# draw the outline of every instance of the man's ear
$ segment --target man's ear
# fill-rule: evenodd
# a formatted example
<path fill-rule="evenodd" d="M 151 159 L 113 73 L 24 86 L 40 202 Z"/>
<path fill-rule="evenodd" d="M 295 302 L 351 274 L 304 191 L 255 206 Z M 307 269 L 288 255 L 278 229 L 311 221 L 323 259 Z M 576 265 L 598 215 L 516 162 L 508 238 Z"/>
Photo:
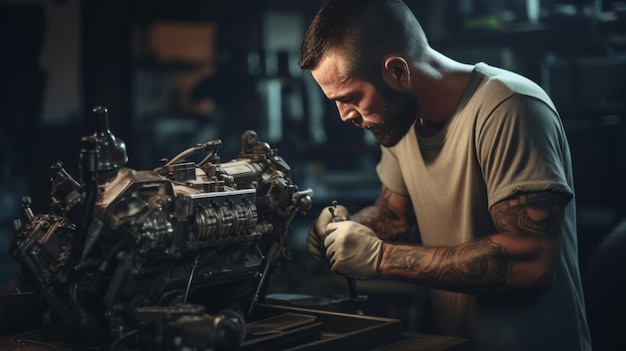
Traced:
<path fill-rule="evenodd" d="M 400 90 L 404 90 L 409 85 L 410 81 L 410 70 L 408 62 L 400 56 L 394 55 L 389 55 L 384 58 L 383 63 L 383 78 L 387 84 L 396 89 Z"/>

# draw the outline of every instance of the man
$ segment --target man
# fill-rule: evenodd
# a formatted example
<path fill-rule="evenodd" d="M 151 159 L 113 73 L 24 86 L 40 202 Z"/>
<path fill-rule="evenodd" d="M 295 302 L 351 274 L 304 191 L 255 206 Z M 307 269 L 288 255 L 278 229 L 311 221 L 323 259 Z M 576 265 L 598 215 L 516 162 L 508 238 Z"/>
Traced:
<path fill-rule="evenodd" d="M 376 169 L 382 184 L 381 194 L 375 204 L 351 215 L 340 206 L 335 214 L 347 220 L 333 222 L 331 212 L 324 209 L 309 232 L 308 245 L 310 253 L 328 260 L 332 271 L 361 279 L 383 278 L 413 282 L 430 288 L 435 327 L 443 334 L 469 337 L 477 350 L 590 350 L 590 344 L 577 259 L 575 211 L 570 153 L 564 129 L 553 103 L 540 87 L 519 75 L 484 64 L 469 65 L 454 61 L 431 48 L 417 19 L 401 0 L 331 0 L 314 18 L 303 40 L 300 67 L 309 70 L 327 98 L 335 102 L 341 119 L 370 130 L 381 145 L 382 157 Z M 411 233 L 412 218 L 416 219 L 420 243 Z"/>

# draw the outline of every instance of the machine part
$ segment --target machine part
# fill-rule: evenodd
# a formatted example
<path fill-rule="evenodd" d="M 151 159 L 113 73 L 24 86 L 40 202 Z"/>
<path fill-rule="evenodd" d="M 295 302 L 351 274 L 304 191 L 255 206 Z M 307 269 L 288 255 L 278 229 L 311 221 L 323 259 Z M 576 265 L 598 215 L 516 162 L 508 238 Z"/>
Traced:
<path fill-rule="evenodd" d="M 301 191 L 292 183 L 289 166 L 268 144 L 259 140 L 255 132 L 248 130 L 243 133 L 241 151 L 237 158 L 227 162 L 221 162 L 218 152 L 223 143 L 219 140 L 209 141 L 186 150 L 152 170 L 135 170 L 124 166 L 128 160 L 124 143 L 110 132 L 106 107 L 98 107 L 93 110 L 96 132 L 83 138 L 79 166 L 80 176 L 77 181 L 57 161 L 49 170 L 52 183 L 50 213 L 34 214 L 30 206 L 30 198 L 23 197 L 22 218 L 12 222 L 14 236 L 8 252 L 22 266 L 21 291 L 29 287 L 45 301 L 46 309 L 42 318 L 44 330 L 54 339 L 80 345 L 92 345 L 110 342 L 131 335 L 139 335 L 146 309 L 155 308 L 162 314 L 169 307 L 184 303 L 202 305 L 212 317 L 202 317 L 215 321 L 215 314 L 234 306 L 243 311 L 252 311 L 256 303 L 263 299 L 275 266 L 290 257 L 284 243 L 294 216 L 306 213 L 312 206 L 312 190 Z M 162 324 L 185 333 L 186 325 L 195 328 L 196 321 Z M 208 154 L 198 163 L 190 162 L 186 157 L 201 153 Z M 127 340 L 142 342 L 133 336 Z"/>

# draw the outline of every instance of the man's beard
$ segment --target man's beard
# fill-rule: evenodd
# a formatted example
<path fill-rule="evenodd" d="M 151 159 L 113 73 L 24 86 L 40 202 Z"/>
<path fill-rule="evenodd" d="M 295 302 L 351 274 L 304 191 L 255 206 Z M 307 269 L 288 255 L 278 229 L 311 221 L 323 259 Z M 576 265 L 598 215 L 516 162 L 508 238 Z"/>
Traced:
<path fill-rule="evenodd" d="M 419 105 L 417 100 L 414 96 L 407 92 L 397 92 L 388 87 L 383 87 L 378 89 L 383 97 L 382 123 L 369 125 L 365 127 L 369 129 L 375 138 L 382 146 L 389 147 L 395 146 L 408 132 L 416 119 L 419 111 Z"/>

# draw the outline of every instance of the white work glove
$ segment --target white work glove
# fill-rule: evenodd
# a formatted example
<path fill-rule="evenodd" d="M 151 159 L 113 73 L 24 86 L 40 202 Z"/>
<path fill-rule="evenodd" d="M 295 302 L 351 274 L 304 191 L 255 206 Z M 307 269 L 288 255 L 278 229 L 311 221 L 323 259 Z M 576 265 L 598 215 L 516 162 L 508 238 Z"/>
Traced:
<path fill-rule="evenodd" d="M 349 219 L 349 211 L 343 206 L 337 205 L 335 206 L 330 206 L 323 209 L 318 217 L 309 230 L 307 238 L 307 248 L 314 258 L 320 261 L 327 263 L 326 254 L 326 250 L 324 246 L 324 240 L 326 236 L 327 225 L 333 221 L 343 221 Z M 331 212 L 329 208 L 333 208 L 334 216 Z"/>
<path fill-rule="evenodd" d="M 345 221 L 341 222 L 332 222 L 327 225 L 327 235 L 324 242 L 327 256 L 330 261 L 331 271 L 359 279 L 372 279 L 378 277 L 378 270 L 382 253 L 383 241 L 379 239 L 371 229 L 359 223 L 352 221 Z"/>

